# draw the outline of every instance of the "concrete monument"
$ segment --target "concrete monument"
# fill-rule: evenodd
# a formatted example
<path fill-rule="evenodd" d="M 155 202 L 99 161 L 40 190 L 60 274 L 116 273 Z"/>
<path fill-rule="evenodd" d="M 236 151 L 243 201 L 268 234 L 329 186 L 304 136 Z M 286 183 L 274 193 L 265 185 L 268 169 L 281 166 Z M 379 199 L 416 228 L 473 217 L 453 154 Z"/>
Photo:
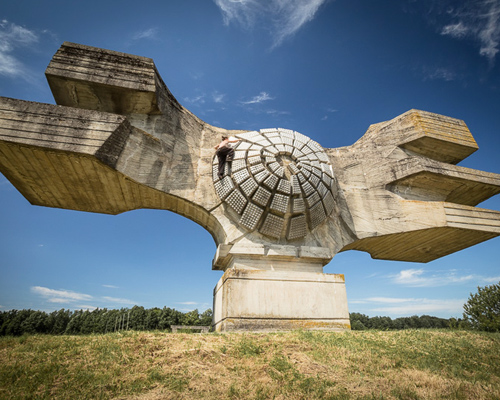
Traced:
<path fill-rule="evenodd" d="M 349 329 L 349 322 L 344 277 L 339 274 L 323 274 L 323 268 L 339 251 L 362 250 L 379 259 L 427 262 L 500 235 L 500 212 L 477 208 L 477 204 L 500 192 L 500 175 L 454 165 L 479 148 L 463 121 L 423 111 L 411 110 L 389 121 L 371 125 L 363 137 L 351 146 L 328 150 L 302 133 L 280 128 L 255 131 L 230 131 L 207 124 L 180 105 L 163 82 L 152 59 L 65 42 L 50 61 L 46 75 L 57 105 L 43 104 L 0 97 L 0 170 L 32 204 L 101 213 L 116 214 L 139 208 L 166 209 L 189 218 L 211 232 L 217 247 L 211 268 L 225 271 L 214 291 L 214 327 L 217 331 L 281 329 Z M 214 149 L 223 135 L 236 137 L 233 162 L 227 164 L 222 180 L 218 175 L 218 162 Z"/>

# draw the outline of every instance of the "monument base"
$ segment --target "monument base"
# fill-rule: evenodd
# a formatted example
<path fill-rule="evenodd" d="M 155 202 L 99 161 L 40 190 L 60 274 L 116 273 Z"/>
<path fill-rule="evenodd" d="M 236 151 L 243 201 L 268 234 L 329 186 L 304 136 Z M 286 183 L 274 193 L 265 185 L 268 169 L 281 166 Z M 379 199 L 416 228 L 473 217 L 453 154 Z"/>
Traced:
<path fill-rule="evenodd" d="M 344 276 L 340 274 L 327 274 L 316 272 L 282 271 L 235 269 L 227 269 L 217 284 L 214 290 L 214 304 L 213 325 L 214 331 L 267 331 L 301 329 L 310 330 L 350 330 L 350 325 Z"/>

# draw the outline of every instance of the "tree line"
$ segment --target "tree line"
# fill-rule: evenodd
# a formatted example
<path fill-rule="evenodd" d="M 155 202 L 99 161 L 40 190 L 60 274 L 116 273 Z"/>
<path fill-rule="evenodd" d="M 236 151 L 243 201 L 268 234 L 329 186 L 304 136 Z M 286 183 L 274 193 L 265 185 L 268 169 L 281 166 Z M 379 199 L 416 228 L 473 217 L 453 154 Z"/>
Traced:
<path fill-rule="evenodd" d="M 410 317 L 402 317 L 394 319 L 386 316 L 382 316 L 370 317 L 364 314 L 358 313 L 350 313 L 351 329 L 354 330 L 365 330 L 369 329 L 386 330 L 420 329 L 425 328 L 425 329 L 434 328 L 440 329 L 453 328 L 466 328 L 462 320 L 453 318 L 447 319 L 426 315 L 419 316 L 415 315 Z"/>
<path fill-rule="evenodd" d="M 171 325 L 208 326 L 212 324 L 212 310 L 208 309 L 201 314 L 196 310 L 185 313 L 167 307 L 146 309 L 138 305 L 131 308 L 113 309 L 78 310 L 74 311 L 63 309 L 49 313 L 35 310 L 15 310 L 0 312 L 0 336 L 19 336 L 25 334 L 51 334 L 55 335 L 104 333 L 128 330 L 142 331 L 155 330 L 171 330 Z M 358 313 L 350 313 L 351 326 L 353 330 L 377 329 L 382 330 L 416 329 L 423 328 L 458 328 L 461 320 L 439 318 L 425 315 L 393 319 L 389 317 L 371 317 Z"/>
<path fill-rule="evenodd" d="M 78 310 L 74 311 L 63 309 L 49 313 L 35 310 L 13 310 L 0 312 L 0 336 L 19 336 L 25 334 L 50 334 L 54 335 L 104 333 L 126 330 L 144 331 L 151 330 L 170 330 L 172 325 L 207 326 L 211 325 L 212 319 L 212 310 L 208 309 L 201 314 L 197 309 L 186 313 L 166 307 L 146 309 L 141 306 L 135 306 L 131 308 L 113 309 Z"/>
<path fill-rule="evenodd" d="M 444 319 L 427 315 L 397 318 L 393 320 L 389 317 L 369 317 L 363 314 L 355 313 L 350 313 L 351 327 L 353 330 L 376 329 L 382 330 L 432 328 L 471 329 L 492 332 L 500 332 L 500 281 L 499 283 L 483 287 L 478 287 L 477 293 L 471 293 L 468 299 L 464 306 L 463 318 L 457 318 Z"/>
<path fill-rule="evenodd" d="M 49 313 L 33 310 L 13 310 L 0 312 L 0 336 L 18 336 L 24 334 L 85 334 L 114 332 L 124 330 L 171 330 L 171 325 L 208 326 L 212 324 L 212 310 L 208 309 L 200 314 L 197 309 L 186 313 L 166 307 L 146 309 L 140 306 L 135 306 L 130 309 L 124 308 L 117 310 L 100 309 L 71 311 L 63 309 Z M 427 315 L 395 318 L 377 316 L 372 317 L 359 313 L 350 313 L 351 330 L 375 329 L 380 330 L 393 330 L 429 328 L 473 329 L 500 333 L 500 283 L 478 288 L 478 292 L 470 296 L 464 307 L 463 319 L 459 318 L 444 319 Z"/>

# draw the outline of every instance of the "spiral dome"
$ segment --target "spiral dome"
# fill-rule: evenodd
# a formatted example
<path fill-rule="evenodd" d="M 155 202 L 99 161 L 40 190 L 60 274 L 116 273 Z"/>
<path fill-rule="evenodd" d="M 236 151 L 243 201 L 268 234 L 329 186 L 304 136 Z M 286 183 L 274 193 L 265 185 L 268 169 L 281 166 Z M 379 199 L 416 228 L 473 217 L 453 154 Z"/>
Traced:
<path fill-rule="evenodd" d="M 293 240 L 303 238 L 323 222 L 333 211 L 335 204 L 332 188 L 334 176 L 328 157 L 320 145 L 303 134 L 290 130 L 279 128 L 248 132 L 237 135 L 239 142 L 233 146 L 235 150 L 234 161 L 226 164 L 224 178 L 218 179 L 218 158 L 214 155 L 213 164 L 213 179 L 215 190 L 220 199 L 232 210 L 227 214 L 241 226 L 250 231 L 257 231 L 270 238 Z"/>

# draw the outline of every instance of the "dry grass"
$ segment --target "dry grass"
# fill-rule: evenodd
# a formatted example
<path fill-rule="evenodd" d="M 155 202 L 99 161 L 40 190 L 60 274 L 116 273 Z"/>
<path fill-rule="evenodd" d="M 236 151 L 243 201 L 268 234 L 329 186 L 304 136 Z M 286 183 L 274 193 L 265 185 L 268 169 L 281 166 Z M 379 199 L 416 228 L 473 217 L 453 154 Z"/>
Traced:
<path fill-rule="evenodd" d="M 297 332 L 254 334 L 167 334 L 160 332 L 130 332 L 114 334 L 82 336 L 28 336 L 0 339 L 0 399 L 7 399 L 229 399 L 500 399 L 500 335 L 455 331 L 428 331 L 357 331 L 341 333 Z"/>

